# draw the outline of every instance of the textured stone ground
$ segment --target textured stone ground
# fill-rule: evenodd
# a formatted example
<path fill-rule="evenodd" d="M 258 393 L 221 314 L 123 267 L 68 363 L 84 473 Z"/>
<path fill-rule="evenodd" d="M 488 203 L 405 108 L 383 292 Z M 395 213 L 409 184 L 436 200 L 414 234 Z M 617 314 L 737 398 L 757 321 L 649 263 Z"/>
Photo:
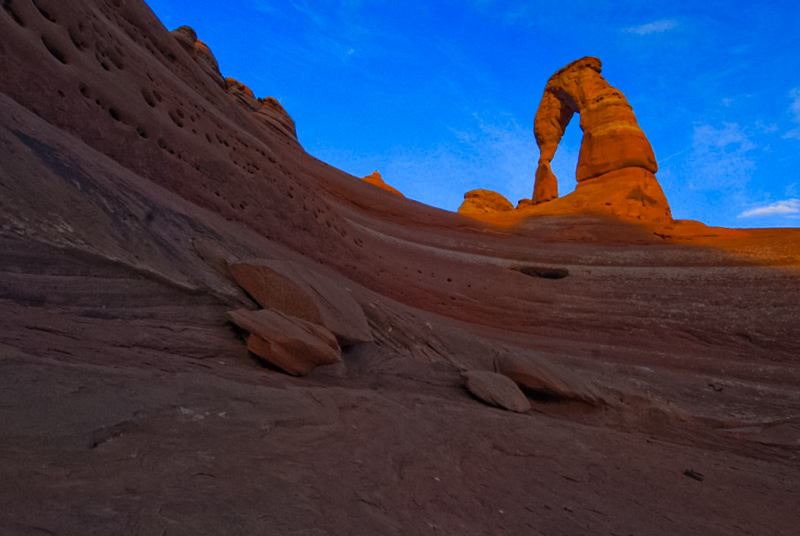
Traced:
<path fill-rule="evenodd" d="M 686 222 L 650 227 L 585 215 L 480 221 L 426 207 L 346 175 L 305 154 L 278 109 L 259 103 L 236 85 L 227 91 L 137 0 L 78 0 L 70 2 L 10 0 L 0 14 L 0 267 L 0 530 L 4 534 L 706 534 L 795 534 L 800 520 L 800 230 L 718 230 Z M 312 271 L 355 300 L 365 313 L 374 341 L 342 348 L 342 362 L 297 378 L 261 366 L 246 350 L 245 333 L 227 320 L 229 310 L 259 308 L 226 272 L 226 261 L 285 260 Z M 539 364 L 559 381 L 592 393 L 591 404 L 529 389 L 530 410 L 520 414 L 484 405 L 465 390 L 462 374 L 520 357 Z"/>

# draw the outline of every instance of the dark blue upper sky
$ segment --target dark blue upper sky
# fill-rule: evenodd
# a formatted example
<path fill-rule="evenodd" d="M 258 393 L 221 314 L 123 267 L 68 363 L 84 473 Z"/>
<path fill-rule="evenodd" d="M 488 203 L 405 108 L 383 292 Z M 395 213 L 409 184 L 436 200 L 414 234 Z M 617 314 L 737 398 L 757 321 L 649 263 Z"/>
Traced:
<path fill-rule="evenodd" d="M 604 77 L 626 95 L 660 162 L 659 180 L 676 216 L 731 227 L 800 226 L 800 1 L 677 0 L 600 0 L 590 1 L 444 0 L 436 2 L 373 0 L 146 0 L 168 29 L 190 24 L 215 53 L 223 73 L 249 85 L 258 96 L 276 96 L 296 122 L 299 140 L 310 154 L 359 177 L 378 169 L 386 181 L 414 200 L 455 211 L 468 190 L 482 188 L 498 191 L 513 202 L 531 195 L 538 152 L 532 132 L 533 118 L 547 80 L 559 67 L 588 54 L 602 59 Z M 575 117 L 553 161 L 562 194 L 572 191 L 581 133 Z"/>

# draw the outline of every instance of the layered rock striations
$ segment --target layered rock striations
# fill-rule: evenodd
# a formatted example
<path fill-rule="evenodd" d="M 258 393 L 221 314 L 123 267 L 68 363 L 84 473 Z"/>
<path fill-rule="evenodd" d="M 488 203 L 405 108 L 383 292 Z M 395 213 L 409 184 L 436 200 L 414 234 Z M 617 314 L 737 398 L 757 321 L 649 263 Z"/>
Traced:
<path fill-rule="evenodd" d="M 534 132 L 540 153 L 533 199 L 534 203 L 540 203 L 558 197 L 557 182 L 550 165 L 562 136 L 575 113 L 580 113 L 580 125 L 583 135 L 576 174 L 576 179 L 578 183 L 624 168 L 642 168 L 655 174 L 658 167 L 651 145 L 639 127 L 632 109 L 622 92 L 610 85 L 601 75 L 601 63 L 598 58 L 586 57 L 575 61 L 558 71 L 549 79 L 535 117 Z"/>
<path fill-rule="evenodd" d="M 583 134 L 576 174 L 578 186 L 566 201 L 539 210 L 554 213 L 593 211 L 636 220 L 670 220 L 671 214 L 668 203 L 655 177 L 658 165 L 650 143 L 638 124 L 632 108 L 621 91 L 611 86 L 601 75 L 601 63 L 598 58 L 586 57 L 575 61 L 556 72 L 547 83 L 534 121 L 534 132 L 540 152 L 534 187 L 533 204 L 539 205 L 558 198 L 558 183 L 551 167 L 551 162 L 568 124 L 575 113 L 580 114 L 580 124 Z"/>
<path fill-rule="evenodd" d="M 334 364 L 341 361 L 341 351 L 334 334 L 321 325 L 271 309 L 252 311 L 242 309 L 229 312 L 229 318 L 237 325 L 248 332 L 247 345 L 249 351 L 265 362 L 289 374 L 300 376 L 309 374 L 315 367 Z"/>
<path fill-rule="evenodd" d="M 669 533 L 794 534 L 798 523 L 800 421 L 797 416 L 800 340 L 800 229 L 759 229 L 727 234 L 700 226 L 691 237 L 677 236 L 674 221 L 657 230 L 590 213 L 652 203 L 646 167 L 625 167 L 581 181 L 575 194 L 516 209 L 491 193 L 469 196 L 481 208 L 468 218 L 388 194 L 308 155 L 293 136 L 290 119 L 275 100 L 255 98 L 241 83 L 221 77 L 191 30 L 167 31 L 142 0 L 3 0 L 0 12 L 0 446 L 0 534 L 351 534 L 392 534 L 446 533 L 650 534 L 656 517 Z M 518 224 L 507 228 L 475 220 L 494 213 Z M 529 217 L 560 211 L 570 217 Z M 706 474 L 705 483 L 684 475 Z"/>
<path fill-rule="evenodd" d="M 509 211 L 510 204 L 490 202 L 503 196 L 486 190 L 468 191 L 459 213 L 478 219 L 498 223 L 513 223 L 523 217 L 584 214 L 597 214 L 640 223 L 663 225 L 672 221 L 669 204 L 655 176 L 658 166 L 652 147 L 638 124 L 632 108 L 621 91 L 611 86 L 601 75 L 601 63 L 598 58 L 586 57 L 575 61 L 556 72 L 548 81 L 534 121 L 534 134 L 540 150 L 532 200 L 521 200 L 516 211 Z M 577 189 L 573 192 L 559 199 L 557 178 L 551 169 L 551 162 L 568 125 L 576 112 L 579 116 L 583 137 L 576 171 Z"/>
<path fill-rule="evenodd" d="M 236 262 L 228 265 L 229 272 L 240 286 L 260 305 L 266 309 L 274 309 L 286 314 L 324 327 L 334 333 L 340 345 L 349 345 L 369 342 L 373 340 L 367 321 L 361 308 L 349 292 L 333 281 L 316 271 L 304 267 L 296 263 L 274 260 L 253 260 L 248 262 Z"/>

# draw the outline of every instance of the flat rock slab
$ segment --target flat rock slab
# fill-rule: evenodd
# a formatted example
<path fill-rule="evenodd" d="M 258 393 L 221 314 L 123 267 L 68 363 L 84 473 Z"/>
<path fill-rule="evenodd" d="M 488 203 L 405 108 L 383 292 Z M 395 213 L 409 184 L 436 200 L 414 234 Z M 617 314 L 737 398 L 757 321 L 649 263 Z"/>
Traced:
<path fill-rule="evenodd" d="M 229 269 L 238 284 L 264 308 L 277 310 L 289 315 L 323 326 L 333 332 L 341 346 L 373 341 L 372 333 L 362 309 L 348 291 L 336 282 L 315 271 L 310 270 L 296 263 L 285 261 L 259 259 L 253 261 L 229 264 Z"/>
<path fill-rule="evenodd" d="M 251 311 L 242 309 L 228 313 L 229 318 L 238 326 L 250 332 L 247 343 L 248 350 L 267 362 L 292 375 L 306 375 L 318 366 L 334 364 L 341 361 L 341 351 L 334 335 L 324 327 L 272 310 Z"/>
<path fill-rule="evenodd" d="M 507 377 L 520 386 L 550 397 L 577 400 L 596 405 L 602 401 L 600 395 L 595 387 L 576 374 L 554 364 L 540 356 L 504 355 L 495 360 L 495 371 Z"/>
<path fill-rule="evenodd" d="M 530 403 L 514 381 L 501 374 L 487 371 L 471 371 L 464 374 L 465 384 L 468 390 L 475 396 L 487 404 L 522 413 L 527 411 L 531 408 Z"/>

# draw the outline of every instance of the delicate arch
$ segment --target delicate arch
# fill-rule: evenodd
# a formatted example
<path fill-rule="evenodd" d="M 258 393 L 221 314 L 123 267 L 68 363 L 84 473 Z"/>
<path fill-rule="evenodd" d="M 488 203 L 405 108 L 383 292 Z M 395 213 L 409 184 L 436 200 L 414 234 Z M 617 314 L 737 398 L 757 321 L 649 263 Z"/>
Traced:
<path fill-rule="evenodd" d="M 639 167 L 655 173 L 658 168 L 652 147 L 637 122 L 631 106 L 623 94 L 611 85 L 601 76 L 601 61 L 594 57 L 585 57 L 571 63 L 554 74 L 548 82 L 534 120 L 534 132 L 540 151 L 533 196 L 534 204 L 545 202 L 558 197 L 557 179 L 550 166 L 557 148 L 572 117 L 576 112 L 580 114 L 580 125 L 583 135 L 576 173 L 576 178 L 579 183 L 622 168 Z"/>

